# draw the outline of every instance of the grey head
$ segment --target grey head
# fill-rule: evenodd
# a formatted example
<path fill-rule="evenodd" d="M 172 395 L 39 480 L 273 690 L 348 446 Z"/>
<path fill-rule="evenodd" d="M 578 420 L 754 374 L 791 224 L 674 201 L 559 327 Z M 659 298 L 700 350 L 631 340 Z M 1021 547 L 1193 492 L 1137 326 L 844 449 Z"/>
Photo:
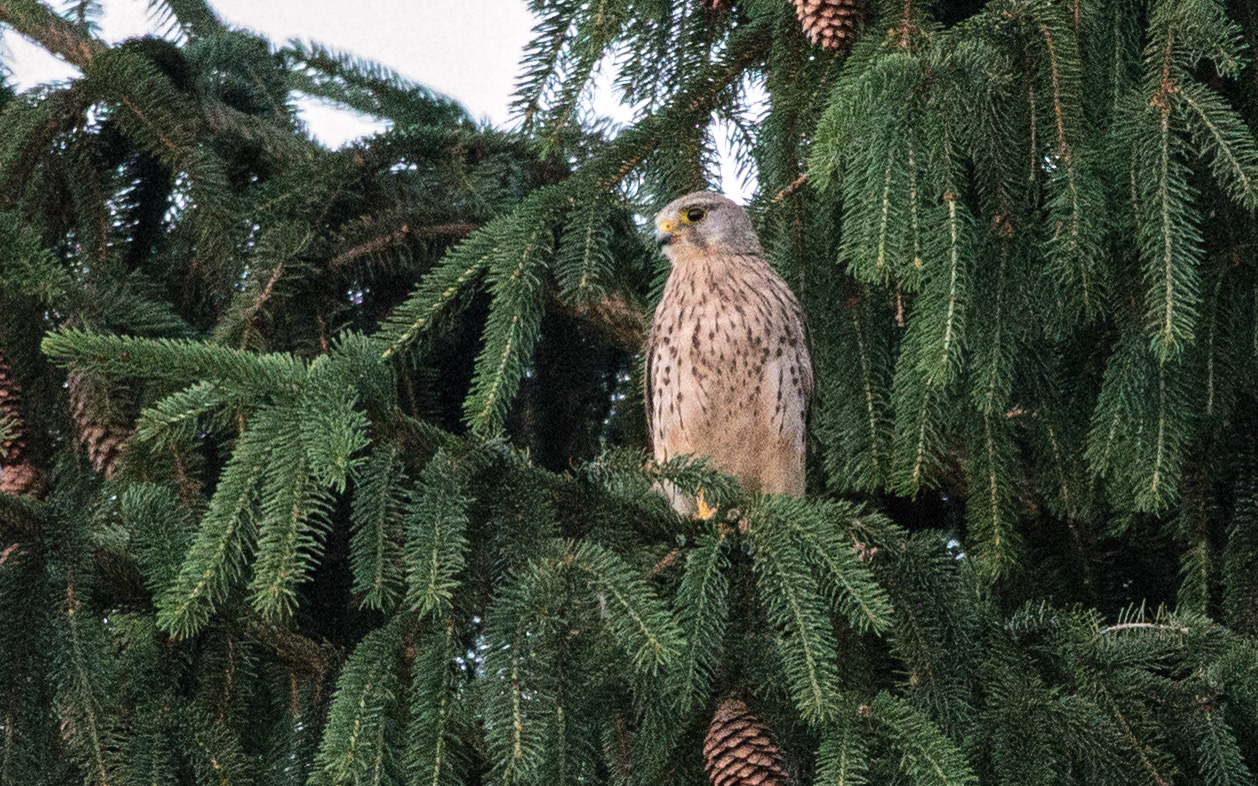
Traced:
<path fill-rule="evenodd" d="M 722 195 L 704 191 L 690 193 L 671 202 L 658 213 L 655 219 L 655 236 L 657 243 L 672 262 L 676 263 L 680 257 L 722 247 L 740 253 L 760 253 L 761 249 L 749 216 L 744 209 Z"/>

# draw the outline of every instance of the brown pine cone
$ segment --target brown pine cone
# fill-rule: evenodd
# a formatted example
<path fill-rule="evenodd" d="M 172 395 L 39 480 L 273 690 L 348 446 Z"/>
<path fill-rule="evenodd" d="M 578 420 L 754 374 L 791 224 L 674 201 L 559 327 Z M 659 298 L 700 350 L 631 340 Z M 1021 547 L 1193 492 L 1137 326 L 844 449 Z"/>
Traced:
<path fill-rule="evenodd" d="M 10 438 L 0 443 L 0 493 L 10 494 L 37 493 L 42 485 L 40 473 L 26 459 L 26 429 L 22 419 L 20 406 L 21 392 L 17 379 L 9 367 L 2 354 L 0 354 L 0 418 L 9 425 Z"/>
<path fill-rule="evenodd" d="M 123 444 L 130 437 L 132 430 L 130 426 L 117 423 L 105 408 L 94 403 L 89 384 L 80 375 L 71 375 L 68 381 L 68 389 L 72 417 L 79 440 L 87 450 L 89 459 L 95 472 L 103 474 L 110 479 L 115 472 Z"/>
<path fill-rule="evenodd" d="M 785 786 L 788 782 L 780 751 L 771 739 L 767 728 L 741 700 L 731 698 L 724 701 L 717 710 L 709 725 L 703 750 L 706 770 L 713 786 Z"/>
<path fill-rule="evenodd" d="M 843 53 L 849 50 L 853 44 L 864 15 L 864 3 L 860 0 L 793 0 L 803 31 L 810 41 L 832 51 Z"/>

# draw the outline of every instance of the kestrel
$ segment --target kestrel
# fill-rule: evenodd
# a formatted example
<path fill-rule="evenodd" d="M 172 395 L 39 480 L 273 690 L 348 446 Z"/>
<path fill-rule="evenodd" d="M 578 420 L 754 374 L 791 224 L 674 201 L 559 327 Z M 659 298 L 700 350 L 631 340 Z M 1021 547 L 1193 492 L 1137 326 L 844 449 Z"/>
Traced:
<path fill-rule="evenodd" d="M 767 262 L 747 212 L 728 199 L 709 192 L 695 192 L 673 201 L 656 216 L 656 239 L 673 267 L 652 323 L 646 357 L 646 403 L 655 460 L 662 461 L 684 453 L 706 457 L 716 467 L 738 478 L 744 489 L 754 492 L 804 494 L 805 422 L 808 400 L 813 388 L 813 373 L 800 306 L 787 284 Z M 680 514 L 693 515 L 697 505 L 688 493 L 668 489 L 669 501 Z M 700 495 L 697 511 L 704 517 L 710 514 Z"/>

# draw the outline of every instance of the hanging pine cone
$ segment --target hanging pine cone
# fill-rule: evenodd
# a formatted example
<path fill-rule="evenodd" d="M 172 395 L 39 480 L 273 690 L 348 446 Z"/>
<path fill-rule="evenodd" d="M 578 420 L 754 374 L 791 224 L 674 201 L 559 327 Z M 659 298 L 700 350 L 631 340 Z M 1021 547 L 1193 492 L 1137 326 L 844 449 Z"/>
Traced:
<path fill-rule="evenodd" d="M 725 13 L 732 9 L 733 4 L 733 0 L 704 0 L 704 5 L 709 12 L 716 13 Z"/>
<path fill-rule="evenodd" d="M 21 392 L 16 378 L 7 364 L 2 354 L 0 354 L 0 419 L 9 425 L 10 438 L 0 443 L 0 493 L 11 494 L 36 493 L 42 484 L 40 474 L 26 459 L 26 430 L 21 418 L 20 405 Z"/>
<path fill-rule="evenodd" d="M 785 786 L 788 782 L 780 752 L 769 736 L 768 728 L 739 699 L 727 699 L 718 708 L 709 725 L 704 746 L 705 766 L 713 786 Z"/>
<path fill-rule="evenodd" d="M 798 19 L 802 22 L 803 31 L 812 42 L 830 50 L 842 53 L 848 51 L 854 42 L 859 25 L 863 21 L 864 11 L 862 0 L 794 0 Z"/>
<path fill-rule="evenodd" d="M 131 436 L 132 430 L 128 425 L 119 424 L 106 407 L 96 402 L 91 390 L 92 386 L 81 375 L 71 375 L 68 380 L 68 391 L 72 417 L 80 443 L 86 448 L 90 462 L 95 472 L 104 474 L 107 479 L 113 477 L 123 444 Z"/>

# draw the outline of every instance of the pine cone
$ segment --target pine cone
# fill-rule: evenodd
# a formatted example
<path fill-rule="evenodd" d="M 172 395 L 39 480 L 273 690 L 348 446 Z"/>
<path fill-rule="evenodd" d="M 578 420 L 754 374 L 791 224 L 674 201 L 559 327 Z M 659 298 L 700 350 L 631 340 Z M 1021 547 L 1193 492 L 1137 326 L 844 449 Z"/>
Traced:
<path fill-rule="evenodd" d="M 94 404 L 89 384 L 80 375 L 72 375 L 67 382 L 72 417 L 79 440 L 87 449 L 89 459 L 95 472 L 104 474 L 106 478 L 111 478 L 115 472 L 123 443 L 131 436 L 131 427 L 117 423 L 101 406 Z"/>
<path fill-rule="evenodd" d="M 704 746 L 705 764 L 712 786 L 786 786 L 788 779 L 779 749 L 771 740 L 767 727 L 739 699 L 727 699 L 720 705 L 709 725 Z"/>
<path fill-rule="evenodd" d="M 724 13 L 730 11 L 733 6 L 733 0 L 704 0 L 704 4 L 707 10 L 713 13 Z"/>
<path fill-rule="evenodd" d="M 802 24 L 803 31 L 813 44 L 819 44 L 827 49 L 841 53 L 849 50 L 854 42 L 858 28 L 864 17 L 864 6 L 862 0 L 793 0 L 796 7 L 797 16 Z"/>
<path fill-rule="evenodd" d="M 1 353 L 0 356 L 0 419 L 6 420 L 12 428 L 10 439 L 0 443 L 0 493 L 11 494 L 36 493 L 42 484 L 40 473 L 26 459 L 26 430 L 22 421 L 20 408 L 21 392 L 17 380 Z"/>

